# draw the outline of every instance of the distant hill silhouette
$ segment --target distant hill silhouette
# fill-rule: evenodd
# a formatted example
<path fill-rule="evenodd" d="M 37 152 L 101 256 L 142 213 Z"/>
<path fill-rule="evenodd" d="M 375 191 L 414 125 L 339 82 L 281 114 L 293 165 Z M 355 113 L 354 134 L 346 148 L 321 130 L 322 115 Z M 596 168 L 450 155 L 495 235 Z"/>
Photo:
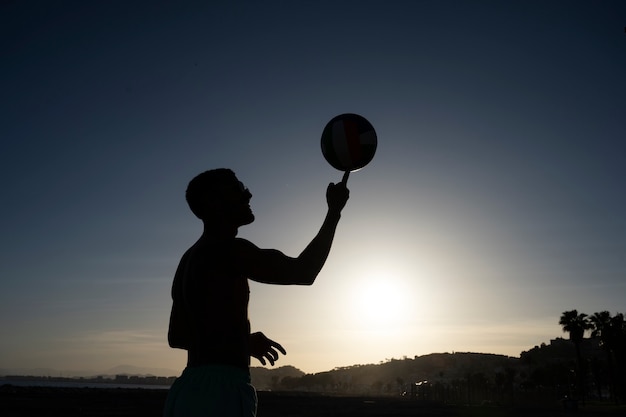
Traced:
<path fill-rule="evenodd" d="M 283 367 L 281 371 L 262 368 L 252 368 L 252 383 L 261 390 L 324 392 L 383 395 L 395 395 L 414 391 L 416 385 L 424 385 L 445 387 L 459 391 L 468 390 L 467 386 L 472 385 L 485 396 L 490 392 L 512 391 L 514 385 L 518 390 L 563 386 L 567 387 L 572 370 L 575 365 L 576 356 L 573 344 L 568 340 L 558 338 L 522 353 L 519 358 L 495 354 L 465 352 L 445 353 L 435 353 L 411 358 L 391 359 L 379 364 L 359 364 L 336 368 L 332 370 L 313 374 L 305 374 L 293 367 Z M 584 339 L 582 347 L 587 358 L 601 358 L 602 353 L 596 339 Z"/>
<path fill-rule="evenodd" d="M 292 366 L 289 365 L 270 369 L 262 367 L 251 367 L 250 371 L 252 382 L 256 389 L 262 391 L 269 391 L 278 388 L 278 384 L 285 378 L 299 378 L 305 376 L 304 372 Z"/>
<path fill-rule="evenodd" d="M 355 364 L 313 374 L 307 374 L 291 365 L 275 368 L 251 367 L 252 384 L 260 391 L 296 391 L 366 393 L 395 395 L 404 391 L 410 390 L 412 385 L 419 383 L 439 384 L 449 386 L 476 378 L 492 384 L 502 383 L 504 376 L 514 377 L 517 385 L 545 384 L 547 376 L 561 380 L 565 378 L 575 361 L 575 352 L 572 343 L 568 340 L 558 338 L 522 353 L 520 358 L 494 354 L 465 352 L 445 353 L 436 353 L 410 358 L 392 359 L 376 364 Z M 126 365 L 122 365 L 100 373 L 92 373 L 88 376 L 97 376 L 112 380 L 121 376 L 134 376 L 145 377 L 156 376 L 175 377 L 180 373 L 174 370 L 151 368 L 142 368 Z M 72 374 L 51 369 L 0 369 L 0 376 L 13 375 L 32 375 L 53 377 L 64 376 L 85 377 L 85 372 Z M 602 352 L 594 339 L 585 339 L 583 346 L 586 358 L 600 357 Z"/>
<path fill-rule="evenodd" d="M 256 384 L 254 372 L 252 376 L 254 384 L 260 391 L 268 387 L 266 383 L 268 376 L 271 382 L 268 389 L 320 392 L 331 392 L 393 394 L 403 391 L 410 385 L 419 382 L 447 382 L 455 380 L 460 380 L 477 373 L 492 374 L 503 373 L 506 369 L 518 367 L 519 359 L 502 355 L 477 353 L 460 353 L 437 353 L 411 358 L 392 359 L 380 364 L 352 365 L 314 374 L 290 375 L 277 378 L 272 378 L 271 370 L 266 376 L 263 384 Z"/>

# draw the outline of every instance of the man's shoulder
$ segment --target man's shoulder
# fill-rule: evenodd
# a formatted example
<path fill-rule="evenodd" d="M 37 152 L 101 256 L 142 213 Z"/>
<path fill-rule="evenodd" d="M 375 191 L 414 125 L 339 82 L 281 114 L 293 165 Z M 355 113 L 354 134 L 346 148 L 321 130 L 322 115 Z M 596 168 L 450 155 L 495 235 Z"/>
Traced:
<path fill-rule="evenodd" d="M 248 240 L 244 238 L 235 238 L 232 242 L 233 248 L 236 250 L 254 250 L 258 249 L 258 247 Z"/>
<path fill-rule="evenodd" d="M 190 260 L 194 261 L 198 259 L 208 260 L 217 258 L 229 258 L 232 256 L 238 257 L 247 255 L 258 252 L 260 249 L 254 244 L 247 239 L 235 237 L 230 239 L 200 240 L 188 251 Z"/>

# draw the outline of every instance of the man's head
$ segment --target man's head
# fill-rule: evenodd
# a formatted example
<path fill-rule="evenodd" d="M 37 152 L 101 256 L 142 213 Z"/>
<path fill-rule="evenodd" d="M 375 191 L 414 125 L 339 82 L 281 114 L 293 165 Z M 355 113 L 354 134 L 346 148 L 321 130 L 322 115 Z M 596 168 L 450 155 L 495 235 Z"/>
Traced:
<path fill-rule="evenodd" d="M 194 214 L 205 222 L 229 222 L 236 227 L 252 223 L 255 219 L 249 205 L 252 195 L 237 178 L 234 172 L 229 169 L 221 168 L 203 172 L 190 181 L 186 191 L 186 199 L 190 208 Z"/>

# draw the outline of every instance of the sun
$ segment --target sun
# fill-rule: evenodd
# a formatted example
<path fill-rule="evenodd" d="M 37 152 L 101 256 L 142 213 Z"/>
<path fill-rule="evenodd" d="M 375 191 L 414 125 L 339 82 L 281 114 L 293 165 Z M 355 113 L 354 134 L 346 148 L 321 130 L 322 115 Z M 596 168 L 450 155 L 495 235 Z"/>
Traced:
<path fill-rule="evenodd" d="M 388 273 L 371 273 L 361 279 L 353 293 L 353 303 L 352 301 L 353 312 L 356 320 L 370 326 L 384 326 L 396 324 L 409 321 L 411 312 L 411 301 L 410 292 L 402 277 L 393 275 Z"/>

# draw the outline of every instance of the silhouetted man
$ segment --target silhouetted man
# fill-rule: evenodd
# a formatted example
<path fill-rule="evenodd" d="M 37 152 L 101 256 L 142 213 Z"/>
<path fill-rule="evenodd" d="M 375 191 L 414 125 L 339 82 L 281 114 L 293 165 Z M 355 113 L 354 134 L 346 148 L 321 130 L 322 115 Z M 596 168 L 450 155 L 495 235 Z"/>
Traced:
<path fill-rule="evenodd" d="M 282 346 L 260 333 L 251 334 L 248 313 L 249 288 L 248 279 L 263 283 L 285 285 L 290 284 L 311 285 L 327 259 L 342 210 L 348 200 L 349 192 L 344 182 L 328 185 L 326 195 L 328 210 L 319 232 L 297 258 L 289 257 L 277 250 L 261 249 L 245 239 L 236 237 L 239 227 L 255 221 L 249 203 L 252 195 L 229 169 L 215 169 L 200 174 L 189 183 L 185 196 L 192 212 L 203 221 L 204 229 L 202 236 L 183 256 L 176 272 L 172 289 L 173 304 L 171 313 L 168 338 L 171 347 L 188 350 L 187 367 L 171 387 L 165 409 L 165 416 L 191 416 L 248 417 L 256 415 L 256 393 L 250 382 L 250 355 L 260 360 L 263 365 L 266 359 L 273 365 L 281 353 L 286 353 Z"/>

